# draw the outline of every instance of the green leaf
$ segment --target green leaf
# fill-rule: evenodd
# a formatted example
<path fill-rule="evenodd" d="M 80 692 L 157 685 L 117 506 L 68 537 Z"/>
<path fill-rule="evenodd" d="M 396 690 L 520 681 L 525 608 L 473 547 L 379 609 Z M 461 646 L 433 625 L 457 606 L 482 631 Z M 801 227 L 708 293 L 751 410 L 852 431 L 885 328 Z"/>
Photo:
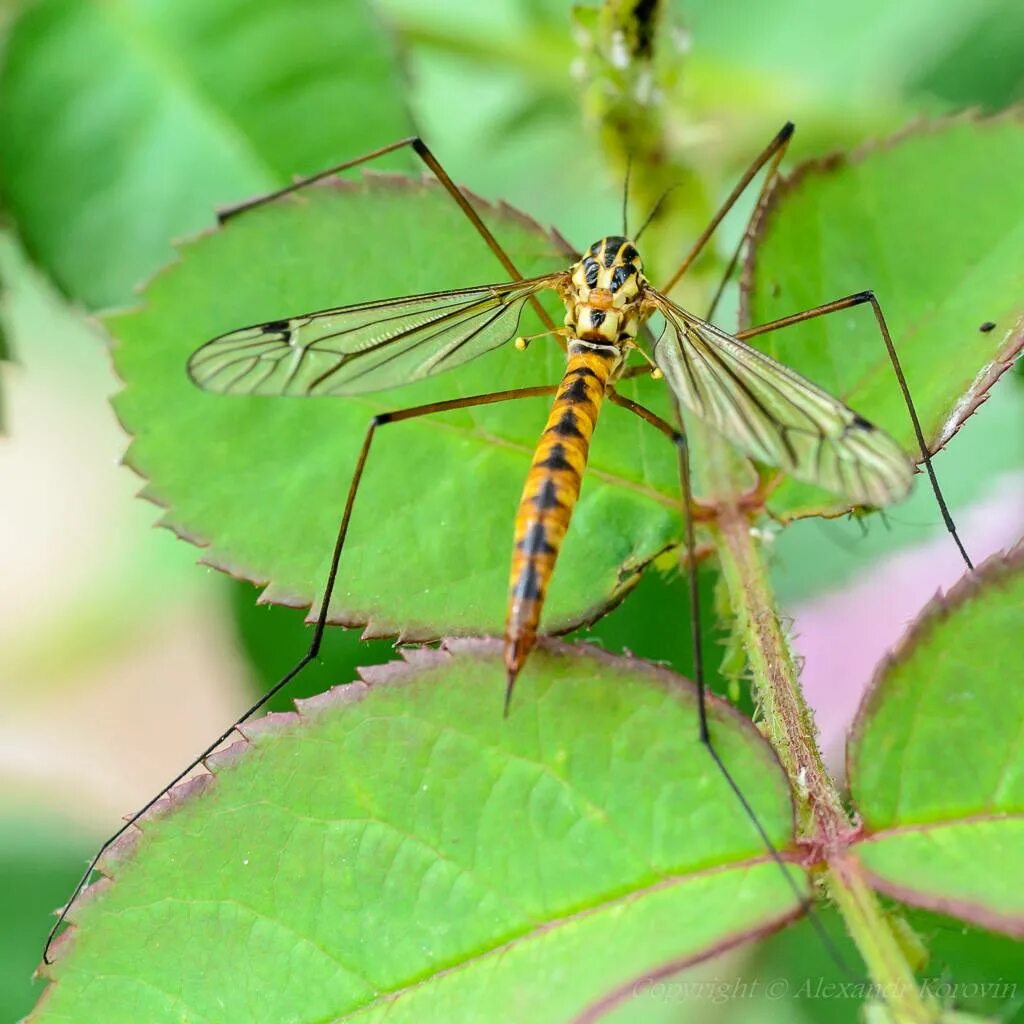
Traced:
<path fill-rule="evenodd" d="M 349 188 L 314 187 L 298 200 L 264 206 L 182 247 L 180 260 L 150 282 L 142 308 L 106 320 L 118 340 L 114 362 L 127 387 L 115 402 L 125 427 L 135 435 L 128 461 L 151 482 L 146 493 L 170 507 L 166 522 L 183 535 L 209 543 L 203 560 L 255 581 L 272 581 L 266 600 L 308 606 L 322 590 L 356 457 L 372 415 L 426 402 L 559 381 L 565 364 L 562 351 L 546 338 L 522 354 L 509 345 L 448 374 L 397 390 L 352 398 L 241 397 L 204 394 L 186 378 L 188 354 L 208 339 L 233 327 L 348 302 L 502 280 L 508 277 L 443 189 L 402 179 L 371 177 Z M 368 624 L 369 634 L 427 639 L 448 633 L 497 633 L 503 626 L 514 513 L 550 400 L 540 397 L 398 423 L 379 429 L 358 496 L 330 614 L 333 622 Z M 678 490 L 674 449 L 661 434 L 623 409 L 609 406 L 597 428 L 590 471 L 546 606 L 545 629 L 561 632 L 598 616 L 636 582 L 641 568 L 679 537 Z M 555 239 L 504 206 L 485 214 L 525 274 L 566 266 L 568 256 Z M 645 377 L 626 392 L 666 402 L 664 386 Z M 528 309 L 520 327 L 527 335 L 542 328 Z"/>
<path fill-rule="evenodd" d="M 689 627 L 690 610 L 687 578 L 680 573 L 673 554 L 670 574 L 653 567 L 644 573 L 628 598 L 594 624 L 582 627 L 566 638 L 589 643 L 613 654 L 643 651 L 643 657 L 687 677 L 693 677 L 693 653 Z M 250 584 L 239 582 L 227 588 L 236 643 L 246 658 L 254 697 L 264 693 L 290 670 L 310 645 L 311 628 L 299 611 L 255 601 L 255 592 Z M 335 627 L 325 631 L 319 654 L 285 690 L 270 700 L 266 710 L 290 710 L 294 698 L 314 695 L 330 687 L 337 678 L 354 678 L 361 667 L 381 664 L 395 659 L 395 643 L 386 639 L 363 640 L 359 631 Z M 725 673 L 721 667 L 722 617 L 708 614 L 701 617 L 705 684 L 721 697 L 729 694 L 736 673 Z M 718 574 L 706 561 L 700 563 L 701 608 L 713 609 Z M 736 705 L 751 716 L 754 710 L 749 687 L 744 687 Z"/>
<path fill-rule="evenodd" d="M 1019 755 L 1024 726 L 1024 691 L 1020 686 L 1020 611 L 1024 604 L 1024 545 L 1007 555 L 994 557 L 929 607 L 883 666 L 858 715 L 848 752 L 850 788 L 864 823 L 865 837 L 855 847 L 879 888 L 907 902 L 942 911 L 1011 935 L 1024 936 L 1024 899 L 1019 882 L 1024 864 L 1024 762 Z"/>
<path fill-rule="evenodd" d="M 255 601 L 255 591 L 249 583 L 237 582 L 229 586 L 229 601 L 236 643 L 247 662 L 249 678 L 254 698 L 263 694 L 282 678 L 308 649 L 311 641 L 311 628 L 298 610 Z M 287 688 L 269 701 L 265 710 L 291 710 L 295 699 L 312 696 L 331 687 L 337 678 L 354 678 L 361 667 L 387 663 L 395 658 L 394 642 L 382 639 L 365 641 L 358 630 L 334 628 L 325 631 L 318 655 Z"/>
<path fill-rule="evenodd" d="M 105 866 L 114 881 L 73 913 L 78 924 L 63 947 L 37 1022 L 231 1020 L 259 1021 L 517 1019 L 564 1021 L 670 963 L 686 964 L 778 926 L 798 913 L 801 904 L 697 738 L 695 692 L 681 678 L 635 661 L 553 643 L 539 649 L 524 671 L 509 719 L 501 718 L 505 669 L 497 641 L 463 641 L 444 652 L 423 651 L 302 706 L 300 715 L 273 716 L 245 729 L 249 739 L 215 761 L 213 779 L 171 801 L 171 812 L 145 823 L 129 858 L 123 850 Z M 777 847 L 795 855 L 790 791 L 774 756 L 756 730 L 733 709 L 715 700 L 711 710 L 714 741 Z"/>
<path fill-rule="evenodd" d="M 925 126 L 847 158 L 836 157 L 804 165 L 777 189 L 760 223 L 747 272 L 748 322 L 759 324 L 868 289 L 875 291 L 888 323 L 931 449 L 939 449 L 981 402 L 1024 343 L 1024 222 L 1005 213 L 1024 206 L 1024 118 L 1007 115 L 984 121 L 964 117 Z M 843 399 L 863 415 L 892 433 L 911 454 L 919 458 L 910 420 L 869 305 L 864 305 L 756 338 L 755 344 Z M 788 482 L 771 496 L 770 509 L 784 519 L 821 512 L 836 514 L 846 508 L 815 488 Z M 986 322 L 996 323 L 990 332 L 978 330 Z"/>
<path fill-rule="evenodd" d="M 863 0 L 855 5 L 821 5 L 805 0 L 788 0 L 773 6 L 771 20 L 735 17 L 735 10 L 709 0 L 675 0 L 693 34 L 692 60 L 702 77 L 690 89 L 700 95 L 709 62 L 724 62 L 723 74 L 732 69 L 741 77 L 729 91 L 761 107 L 778 107 L 781 100 L 790 100 L 831 126 L 833 133 L 842 131 L 851 117 L 879 117 L 878 111 L 905 102 L 904 96 L 924 93 L 934 108 L 935 95 L 966 106 L 979 103 L 1000 106 L 1020 96 L 1021 23 L 1019 6 L 1011 0 L 992 0 L 982 6 L 969 0 L 950 0 L 938 7 L 930 0 L 908 0 L 895 7 L 884 0 Z M 739 9 L 751 13 L 757 7 L 746 2 Z M 921 46 L 924 27 L 928 29 L 927 46 Z M 982 39 L 990 44 L 988 50 L 977 49 Z M 755 92 L 758 81 L 767 95 Z"/>
<path fill-rule="evenodd" d="M 407 127 L 388 43 L 368 4 L 355 0 L 346 4 L 343 18 L 333 2 L 292 4 L 279 0 L 168 0 L 95 3 L 90 0 L 48 0 L 30 5 L 13 26 L 0 76 L 0 117 L 6 140 L 0 151 L 0 178 L 8 206 L 30 251 L 69 294 L 95 307 L 128 301 L 133 286 L 170 256 L 170 240 L 210 224 L 214 208 L 287 183 L 295 173 L 311 173 L 401 136 Z"/>

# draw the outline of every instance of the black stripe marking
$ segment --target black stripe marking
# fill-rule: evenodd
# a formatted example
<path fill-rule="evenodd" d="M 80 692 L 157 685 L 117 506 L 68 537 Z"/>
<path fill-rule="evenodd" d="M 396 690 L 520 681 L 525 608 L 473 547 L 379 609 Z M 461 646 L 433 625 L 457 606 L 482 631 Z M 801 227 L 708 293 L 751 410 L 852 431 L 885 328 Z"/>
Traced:
<path fill-rule="evenodd" d="M 596 261 L 590 258 L 584 259 L 584 268 L 585 278 L 588 285 L 592 289 L 597 287 L 599 271 L 599 267 Z"/>
<path fill-rule="evenodd" d="M 636 270 L 635 266 L 629 264 L 616 267 L 613 273 L 611 283 L 611 289 L 613 292 L 617 291 Z"/>
<path fill-rule="evenodd" d="M 574 470 L 573 466 L 567 459 L 565 455 L 565 447 L 559 443 L 554 443 L 551 446 L 546 457 L 542 460 L 535 463 L 535 466 L 548 469 L 553 471 Z"/>
<path fill-rule="evenodd" d="M 587 366 L 579 366 L 571 371 L 571 375 L 581 378 L 587 378 L 600 379 L 598 374 L 594 370 Z"/>
<path fill-rule="evenodd" d="M 603 310 L 597 309 L 590 309 L 590 319 L 593 327 L 600 327 L 606 319 L 606 314 Z"/>
<path fill-rule="evenodd" d="M 539 578 L 533 563 L 527 563 L 515 585 L 512 592 L 513 597 L 531 601 L 539 600 L 542 595 Z"/>
<path fill-rule="evenodd" d="M 535 522 L 530 525 L 524 538 L 517 544 L 517 548 L 528 556 L 533 557 L 539 555 L 551 555 L 556 553 L 557 549 L 548 542 L 543 522 Z"/>
<path fill-rule="evenodd" d="M 565 437 L 570 437 L 583 438 L 584 436 L 579 429 L 575 415 L 571 409 L 566 409 L 563 414 L 560 420 L 549 429 L 552 433 Z"/>
<path fill-rule="evenodd" d="M 547 479 L 543 483 L 537 493 L 531 500 L 534 506 L 539 510 L 549 510 L 562 507 L 561 503 L 558 498 L 556 483 L 551 479 Z"/>
<path fill-rule="evenodd" d="M 560 400 L 572 403 L 589 402 L 590 397 L 586 382 L 582 377 L 575 377 L 561 392 L 559 396 Z"/>

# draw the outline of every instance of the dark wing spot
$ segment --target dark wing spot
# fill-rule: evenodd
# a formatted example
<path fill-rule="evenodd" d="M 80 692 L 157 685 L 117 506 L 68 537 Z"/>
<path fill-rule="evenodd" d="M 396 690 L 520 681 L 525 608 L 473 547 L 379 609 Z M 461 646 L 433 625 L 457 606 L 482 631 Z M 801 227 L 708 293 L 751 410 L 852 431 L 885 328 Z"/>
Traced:
<path fill-rule="evenodd" d="M 531 501 L 539 511 L 550 510 L 561 507 L 561 503 L 558 498 L 556 483 L 551 479 L 547 479 L 543 483 L 538 491 Z"/>
<path fill-rule="evenodd" d="M 596 261 L 588 257 L 584 262 L 584 272 L 587 283 L 590 288 L 596 288 L 598 280 L 599 267 Z"/>
<path fill-rule="evenodd" d="M 983 333 L 987 333 L 993 330 L 996 326 L 995 322 L 990 321 L 986 321 L 979 326 L 979 331 Z"/>
<path fill-rule="evenodd" d="M 554 443 L 548 450 L 547 454 L 544 459 L 535 463 L 536 466 L 541 467 L 555 471 L 568 470 L 573 469 L 572 465 L 567 459 L 565 455 L 565 447 L 559 443 Z"/>
<path fill-rule="evenodd" d="M 549 429 L 554 433 L 564 437 L 571 437 L 582 438 L 583 435 L 578 428 L 576 417 L 571 409 L 566 409 L 559 421 Z"/>
<path fill-rule="evenodd" d="M 290 322 L 286 320 L 276 320 L 262 325 L 261 330 L 263 334 L 272 334 L 277 333 L 287 335 L 290 328 Z"/>
<path fill-rule="evenodd" d="M 854 413 L 854 416 L 852 426 L 864 430 L 874 430 L 875 428 L 873 424 L 858 413 Z"/>

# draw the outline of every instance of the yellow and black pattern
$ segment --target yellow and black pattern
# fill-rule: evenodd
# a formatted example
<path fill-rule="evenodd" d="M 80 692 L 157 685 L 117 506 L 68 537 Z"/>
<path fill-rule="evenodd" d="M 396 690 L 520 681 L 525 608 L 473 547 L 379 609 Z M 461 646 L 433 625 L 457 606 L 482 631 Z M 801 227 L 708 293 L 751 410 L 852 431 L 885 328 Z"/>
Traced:
<path fill-rule="evenodd" d="M 505 641 L 505 657 L 510 688 L 534 644 L 543 603 L 554 566 L 578 498 L 589 451 L 590 442 L 609 380 L 620 362 L 621 354 L 614 346 L 591 346 L 576 340 L 570 341 L 568 364 L 530 468 L 515 521 L 515 542 L 510 579 L 510 589 Z"/>
<path fill-rule="evenodd" d="M 907 495 L 915 467 L 898 443 L 841 402 L 740 339 L 687 312 L 649 284 L 634 241 L 611 234 L 595 241 L 570 268 L 533 278 L 331 308 L 235 330 L 211 340 L 192 354 L 188 369 L 194 382 L 209 391 L 243 394 L 348 395 L 394 387 L 454 368 L 516 337 L 522 308 L 542 291 L 553 290 L 565 304 L 564 327 L 555 333 L 568 338 L 569 362 L 527 481 L 517 517 L 506 634 L 509 691 L 534 643 L 548 584 L 576 502 L 600 405 L 629 350 L 636 348 L 656 365 L 679 402 L 756 460 L 866 505 L 885 506 Z M 665 329 L 649 354 L 636 342 L 641 327 L 655 311 L 665 319 Z M 850 299 L 868 302 L 869 292 Z"/>
<path fill-rule="evenodd" d="M 643 277 L 643 264 L 633 243 L 621 236 L 609 236 L 594 243 L 587 252 L 570 270 L 572 290 L 565 298 L 567 310 L 565 324 L 574 337 L 599 343 L 620 345 L 635 338 L 640 324 L 640 299 L 647 280 Z"/>

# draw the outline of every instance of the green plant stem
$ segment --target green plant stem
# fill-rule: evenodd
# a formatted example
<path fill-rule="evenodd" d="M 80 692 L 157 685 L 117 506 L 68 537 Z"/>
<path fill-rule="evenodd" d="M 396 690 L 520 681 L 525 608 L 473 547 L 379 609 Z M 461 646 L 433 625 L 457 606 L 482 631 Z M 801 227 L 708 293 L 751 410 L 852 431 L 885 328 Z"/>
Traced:
<path fill-rule="evenodd" d="M 852 827 L 818 747 L 813 715 L 798 685 L 796 666 L 780 618 L 764 564 L 752 531 L 749 517 L 736 500 L 722 500 L 712 532 L 753 675 L 769 739 L 780 758 L 798 798 L 800 835 L 820 853 L 824 882 L 864 960 L 871 979 L 884 1000 L 890 1021 L 923 1024 L 939 1020 L 939 1007 L 922 996 L 909 963 L 858 862 L 847 846 Z M 714 449 L 715 439 L 706 439 Z"/>
<path fill-rule="evenodd" d="M 752 534 L 749 515 L 734 502 L 723 503 L 713 530 L 725 580 L 744 635 L 748 660 L 756 681 L 757 693 L 771 742 L 798 792 L 805 798 L 807 815 L 800 824 L 802 832 L 818 831 L 829 838 L 837 838 L 850 829 L 841 801 L 818 749 L 813 715 L 797 683 L 797 672 L 793 656 L 779 620 L 774 597 L 758 547 Z"/>
<path fill-rule="evenodd" d="M 838 849 L 827 856 L 826 884 L 869 970 L 871 978 L 877 988 L 879 1001 L 884 1004 L 885 1016 L 881 1019 L 908 1024 L 930 1024 L 942 1019 L 939 1007 L 932 999 L 923 995 L 899 942 L 881 908 L 875 893 L 865 878 L 858 859 L 849 851 Z"/>

